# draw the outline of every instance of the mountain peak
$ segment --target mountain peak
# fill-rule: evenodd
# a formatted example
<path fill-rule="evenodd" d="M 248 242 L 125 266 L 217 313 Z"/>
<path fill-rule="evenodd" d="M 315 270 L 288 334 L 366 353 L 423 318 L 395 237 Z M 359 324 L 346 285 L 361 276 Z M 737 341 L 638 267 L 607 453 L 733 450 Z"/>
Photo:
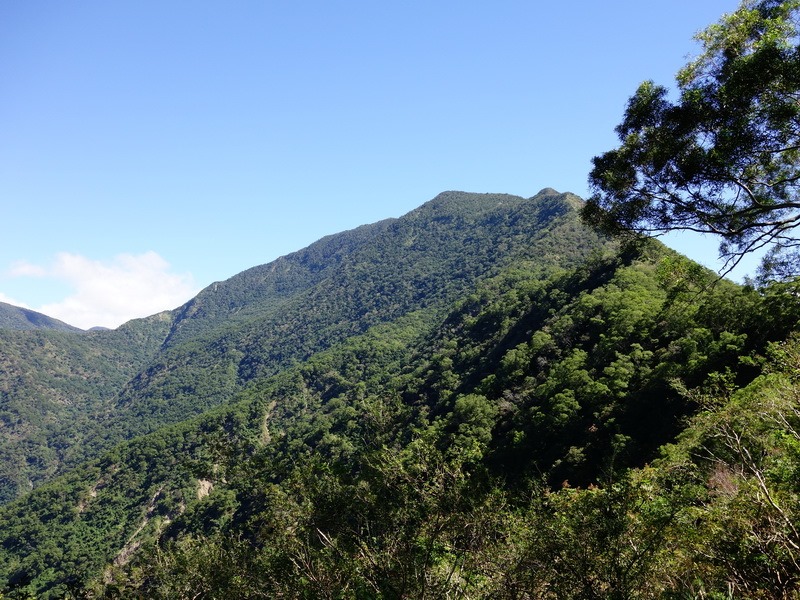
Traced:
<path fill-rule="evenodd" d="M 479 215 L 496 209 L 501 206 L 510 204 L 515 205 L 526 201 L 522 197 L 508 194 L 496 193 L 478 193 L 459 191 L 446 191 L 439 194 L 431 200 L 410 212 L 407 216 L 418 216 L 426 218 L 456 217 L 461 216 L 465 217 Z"/>
<path fill-rule="evenodd" d="M 554 189 L 549 187 L 545 187 L 538 192 L 533 196 L 534 198 L 542 196 L 546 196 L 561 195 L 559 194 L 561 193 Z"/>

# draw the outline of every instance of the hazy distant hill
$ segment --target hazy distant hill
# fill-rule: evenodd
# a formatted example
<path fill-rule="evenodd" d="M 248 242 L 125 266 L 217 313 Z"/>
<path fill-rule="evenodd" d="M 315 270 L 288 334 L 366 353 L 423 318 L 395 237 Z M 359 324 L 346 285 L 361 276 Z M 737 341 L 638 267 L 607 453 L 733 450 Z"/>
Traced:
<path fill-rule="evenodd" d="M 81 331 L 80 329 L 48 316 L 28 309 L 1 302 L 0 303 L 0 329 L 13 329 L 18 330 L 41 329 L 51 329 L 63 331 Z"/>

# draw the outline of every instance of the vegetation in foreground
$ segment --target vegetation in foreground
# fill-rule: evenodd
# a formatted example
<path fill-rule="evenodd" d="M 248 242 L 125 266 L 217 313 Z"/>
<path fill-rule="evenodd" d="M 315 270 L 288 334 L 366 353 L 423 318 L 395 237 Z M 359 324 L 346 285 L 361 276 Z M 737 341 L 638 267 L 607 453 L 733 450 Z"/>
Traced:
<path fill-rule="evenodd" d="M 790 286 L 761 291 L 714 281 L 714 275 L 656 245 L 639 254 L 598 256 L 581 269 L 543 271 L 518 264 L 481 284 L 440 317 L 423 310 L 372 329 L 275 376 L 259 380 L 234 403 L 121 446 L 99 460 L 5 508 L 0 570 L 9 573 L 5 595 L 177 598 L 283 597 L 380 598 L 424 597 L 517 598 L 792 597 L 798 589 L 796 521 L 800 510 L 797 365 L 800 343 L 790 335 L 800 318 L 800 302 Z"/>

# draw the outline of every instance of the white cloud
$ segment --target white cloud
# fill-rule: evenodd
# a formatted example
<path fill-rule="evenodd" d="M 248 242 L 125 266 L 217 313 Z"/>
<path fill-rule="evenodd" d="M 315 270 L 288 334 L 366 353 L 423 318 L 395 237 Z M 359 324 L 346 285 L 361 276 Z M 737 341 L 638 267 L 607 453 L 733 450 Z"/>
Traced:
<path fill-rule="evenodd" d="M 18 261 L 13 264 L 9 270 L 9 274 L 12 276 L 20 276 L 43 277 L 47 276 L 47 270 L 40 266 L 29 263 L 25 261 Z"/>
<path fill-rule="evenodd" d="M 170 264 L 153 251 L 138 255 L 121 254 L 108 261 L 93 260 L 77 254 L 59 253 L 52 264 L 45 267 L 24 263 L 17 263 L 15 274 L 52 278 L 66 283 L 73 291 L 63 300 L 34 308 L 38 311 L 84 329 L 95 326 L 116 327 L 130 319 L 147 316 L 179 306 L 189 300 L 198 291 L 191 275 L 170 273 Z"/>
<path fill-rule="evenodd" d="M 2 302 L 13 305 L 18 307 L 27 308 L 29 309 L 30 307 L 24 303 L 16 300 L 12 298 L 1 292 L 0 293 L 0 302 Z"/>

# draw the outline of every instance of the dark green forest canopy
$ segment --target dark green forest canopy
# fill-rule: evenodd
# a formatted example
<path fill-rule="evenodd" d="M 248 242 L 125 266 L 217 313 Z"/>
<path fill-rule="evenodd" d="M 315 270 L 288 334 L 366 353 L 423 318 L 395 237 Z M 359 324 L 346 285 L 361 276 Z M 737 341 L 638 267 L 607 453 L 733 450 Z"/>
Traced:
<path fill-rule="evenodd" d="M 584 597 L 585 586 L 616 587 L 600 527 L 615 527 L 622 545 L 626 535 L 650 536 L 682 512 L 679 491 L 652 487 L 673 476 L 671 462 L 662 472 L 642 467 L 679 433 L 683 421 L 705 406 L 699 395 L 748 385 L 761 371 L 759 355 L 796 326 L 800 313 L 797 298 L 776 289 L 767 294 L 725 283 L 704 291 L 713 275 L 656 244 L 640 255 L 599 254 L 579 268 L 542 267 L 533 261 L 517 261 L 462 295 L 446 312 L 424 307 L 337 344 L 278 374 L 254 380 L 235 402 L 126 444 L 5 509 L 2 563 L 10 588 L 57 596 L 74 586 L 119 594 L 171 598 L 205 591 L 211 597 L 321 596 L 323 589 L 340 590 L 343 596 L 420 597 L 424 588 L 476 597 L 513 597 L 512 589 L 559 589 L 559 597 Z M 579 565 L 563 544 L 588 531 L 593 554 L 572 581 L 542 566 L 555 556 Z M 650 586 L 664 564 L 637 556 L 617 556 L 644 569 L 629 585 Z M 631 505 L 650 510 L 606 524 L 609 509 Z M 726 582 L 711 564 L 709 586 Z"/>
<path fill-rule="evenodd" d="M 24 330 L 0 329 L 0 502 L 5 502 L 49 479 L 68 465 L 78 464 L 90 449 L 91 439 L 103 431 L 97 420 L 108 411 L 108 399 L 115 397 L 123 387 L 157 352 L 169 329 L 169 318 L 167 313 L 127 323 L 114 331 L 77 332 L 48 329 Z"/>
<path fill-rule="evenodd" d="M 548 189 L 529 199 L 511 195 L 446 192 L 399 219 L 391 219 L 327 237 L 302 250 L 209 286 L 185 305 L 173 311 L 129 323 L 115 331 L 59 333 L 1 330 L 0 410 L 3 435 L 0 439 L 0 501 L 6 501 L 122 441 L 189 418 L 232 399 L 250 380 L 275 373 L 376 324 L 390 321 L 419 308 L 443 309 L 478 280 L 519 259 L 530 258 L 544 265 L 574 265 L 604 241 L 579 226 L 574 210 L 580 199 Z"/>
<path fill-rule="evenodd" d="M 1 332 L 9 342 L 3 355 L 21 388 L 5 395 L 12 451 L 65 471 L 0 509 L 0 589 L 6 597 L 289 598 L 651 598 L 706 597 L 785 598 L 798 593 L 800 478 L 799 342 L 800 296 L 790 283 L 759 289 L 732 284 L 654 241 L 619 250 L 579 224 L 577 197 L 545 190 L 528 200 L 512 196 L 446 193 L 406 216 L 324 239 L 307 249 L 214 285 L 182 308 L 109 333 Z M 75 418 L 75 437 L 66 440 L 58 421 Z M 40 411 L 23 398 L 55 400 Z M 53 464 L 42 448 L 64 452 Z M 26 369 L 25 353 L 39 363 Z"/>

